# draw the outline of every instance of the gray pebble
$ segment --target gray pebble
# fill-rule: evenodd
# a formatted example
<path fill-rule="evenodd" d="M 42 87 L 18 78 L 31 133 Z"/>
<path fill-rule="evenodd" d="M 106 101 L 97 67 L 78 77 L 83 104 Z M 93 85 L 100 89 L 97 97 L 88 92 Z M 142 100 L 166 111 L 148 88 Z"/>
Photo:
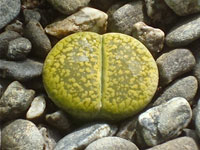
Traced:
<path fill-rule="evenodd" d="M 100 139 L 99 139 L 88 145 L 85 150 L 139 150 L 135 144 L 129 141 L 122 138 L 116 137 L 105 137 Z"/>
<path fill-rule="evenodd" d="M 185 77 L 176 81 L 164 90 L 161 95 L 157 98 L 153 104 L 153 106 L 156 106 L 166 102 L 174 97 L 181 97 L 185 98 L 188 102 L 192 104 L 192 102 L 197 92 L 198 87 L 198 83 L 197 79 L 193 76 L 187 76 L 189 77 Z"/>
<path fill-rule="evenodd" d="M 35 94 L 35 91 L 32 90 L 28 90 L 23 87 L 18 81 L 14 81 L 8 86 L 6 90 L 3 94 L 0 100 L 0 121 L 3 120 L 16 118 L 20 116 L 21 115 L 26 112 L 29 107 L 30 106 Z"/>
<path fill-rule="evenodd" d="M 200 12 L 200 1 L 198 0 L 183 0 L 185 1 L 179 0 L 164 0 L 167 5 L 178 15 L 183 16 L 195 13 Z"/>
<path fill-rule="evenodd" d="M 31 122 L 27 120 L 19 119 L 10 123 L 3 128 L 2 133 L 2 150 L 44 150 L 44 140 L 41 134 L 36 126 Z"/>
<path fill-rule="evenodd" d="M 171 10 L 163 0 L 145 0 L 145 3 L 146 11 L 149 18 L 150 16 L 151 22 L 157 26 L 162 26 L 162 27 L 166 25 L 170 24 L 176 21 L 177 17 L 175 13 Z"/>
<path fill-rule="evenodd" d="M 155 146 L 151 148 L 145 150 L 199 150 L 198 146 L 197 145 L 193 139 L 189 137 L 179 137 L 181 138 L 177 138 L 169 141 L 163 144 Z"/>
<path fill-rule="evenodd" d="M 23 32 L 23 23 L 21 21 L 17 20 L 14 21 L 14 22 L 6 26 L 5 29 L 7 31 L 14 31 L 20 34 L 24 33 Z"/>
<path fill-rule="evenodd" d="M 8 59 L 15 60 L 21 60 L 26 59 L 26 57 L 30 52 L 32 47 L 31 43 L 28 39 L 21 37 L 22 38 L 18 38 L 13 40 L 9 42 L 8 47 L 7 55 L 6 55 Z"/>
<path fill-rule="evenodd" d="M 180 47 L 185 46 L 197 39 L 200 38 L 200 16 L 199 14 L 197 15 L 188 17 L 188 18 L 181 22 L 177 25 L 172 28 L 166 36 L 166 42 L 167 46 L 172 47 Z"/>
<path fill-rule="evenodd" d="M 176 97 L 168 101 L 167 103 L 154 107 L 139 115 L 138 122 L 139 128 L 138 126 L 137 134 L 139 137 L 140 135 L 143 140 L 142 141 L 138 141 L 138 143 L 143 144 L 144 141 L 148 146 L 154 146 L 161 143 L 165 142 L 170 139 L 176 137 L 181 134 L 183 128 L 188 127 L 186 126 L 190 123 L 192 116 L 192 111 L 188 102 L 186 99 L 180 97 Z"/>
<path fill-rule="evenodd" d="M 14 31 L 5 31 L 2 33 L 0 33 L 0 58 L 4 58 L 6 55 L 8 48 L 9 41 L 13 40 L 19 37 L 20 37 L 22 36 L 18 33 Z"/>
<path fill-rule="evenodd" d="M 139 23 L 135 23 L 133 26 L 132 36 L 134 37 L 143 43 L 148 49 L 152 54 L 155 54 L 159 52 L 163 49 L 164 43 L 164 37 L 165 35 L 163 31 L 157 28 L 154 28 L 145 24 L 144 22 L 137 22 Z"/>
<path fill-rule="evenodd" d="M 71 125 L 71 124 L 68 118 L 64 112 L 60 110 L 61 111 L 57 111 L 51 114 L 47 114 L 45 117 L 47 122 L 51 125 L 57 128 L 58 129 L 66 131 L 68 131 Z"/>
<path fill-rule="evenodd" d="M 7 78 L 21 81 L 25 81 L 30 80 L 34 78 L 38 77 L 42 74 L 42 70 L 43 64 L 39 62 L 29 59 L 27 59 L 23 61 L 17 61 L 19 62 L 12 61 L 0 60 L 0 77 L 5 78 Z"/>
<path fill-rule="evenodd" d="M 196 61 L 193 55 L 190 51 L 191 50 L 185 49 L 175 49 L 167 53 L 162 54 L 156 61 L 157 62 L 160 78 L 161 85 L 165 85 L 169 83 L 179 76 L 187 72 L 192 70 L 196 63 Z"/>
<path fill-rule="evenodd" d="M 41 18 L 41 16 L 39 12 L 35 10 L 28 9 L 24 9 L 23 12 L 25 20 L 25 23 L 27 23 L 31 20 L 33 19 L 38 21 L 39 22 Z"/>
<path fill-rule="evenodd" d="M 87 6 L 90 1 L 91 0 L 66 0 L 68 1 L 64 0 L 46 0 L 50 3 L 51 3 L 52 6 L 60 12 L 64 14 L 69 15 L 76 12 L 77 11 L 81 8 Z"/>
<path fill-rule="evenodd" d="M 185 128 L 184 130 L 183 128 L 183 134 L 182 135 L 189 137 L 190 137 L 195 140 L 196 144 L 197 142 L 198 144 L 200 139 L 197 133 L 194 129 Z"/>
<path fill-rule="evenodd" d="M 119 8 L 110 15 L 108 19 L 108 31 L 113 32 L 118 32 L 126 34 L 131 35 L 133 27 L 133 23 L 134 24 L 140 21 L 144 21 L 144 15 L 142 10 L 143 4 L 142 6 L 142 1 L 138 0 L 131 2 L 126 4 Z"/>
<path fill-rule="evenodd" d="M 196 131 L 199 137 L 200 137 L 200 100 L 198 100 L 198 104 L 196 110 L 195 121 L 195 125 Z"/>
<path fill-rule="evenodd" d="M 19 13 L 21 8 L 21 4 L 20 0 L 0 0 L 0 21 L 1 19 L 0 24 L 0 29 L 1 29 L 14 19 L 14 18 L 18 16 Z"/>
<path fill-rule="evenodd" d="M 200 84 L 200 52 L 199 54 L 200 50 L 200 39 L 191 44 L 193 54 L 194 54 L 196 60 L 196 64 L 193 70 L 193 73 L 194 75 L 197 79 Z"/>
<path fill-rule="evenodd" d="M 54 150 L 72 150 L 83 149 L 88 146 L 88 145 L 94 141 L 103 137 L 110 136 L 111 136 L 116 133 L 117 129 L 115 126 L 113 126 L 103 123 L 100 123 L 96 124 L 91 124 L 84 127 L 71 133 L 67 135 L 58 142 Z"/>
<path fill-rule="evenodd" d="M 30 120 L 38 118 L 42 116 L 45 110 L 46 106 L 46 102 L 44 96 L 38 96 L 34 98 L 29 109 L 28 110 L 26 114 L 26 118 Z"/>
<path fill-rule="evenodd" d="M 45 58 L 48 53 L 51 49 L 51 45 L 50 41 L 48 37 L 45 33 L 44 30 L 41 25 L 37 20 L 31 20 L 26 26 L 24 32 L 25 37 L 26 37 L 31 41 L 32 45 L 32 50 L 33 54 L 34 54 L 39 57 L 41 58 Z"/>

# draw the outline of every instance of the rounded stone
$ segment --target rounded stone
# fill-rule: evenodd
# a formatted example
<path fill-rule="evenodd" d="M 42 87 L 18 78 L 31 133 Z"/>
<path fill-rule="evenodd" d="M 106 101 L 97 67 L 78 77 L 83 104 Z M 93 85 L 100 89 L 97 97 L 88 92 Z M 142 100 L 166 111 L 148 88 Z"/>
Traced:
<path fill-rule="evenodd" d="M 135 144 L 129 141 L 122 138 L 116 137 L 106 137 L 99 139 L 95 141 L 94 142 L 87 146 L 85 150 L 110 150 L 108 149 L 117 150 L 139 150 Z"/>
<path fill-rule="evenodd" d="M 3 128 L 2 133 L 2 150 L 9 150 L 13 149 L 22 150 L 43 150 L 44 148 L 44 140 L 41 134 L 36 126 L 31 122 L 26 120 L 20 119 L 19 119 L 10 123 Z"/>
<path fill-rule="evenodd" d="M 137 40 L 130 36 L 118 33 L 110 33 L 102 35 L 90 32 L 80 32 L 71 35 L 63 39 L 57 43 L 46 58 L 43 69 L 43 79 L 44 85 L 49 97 L 52 99 L 55 104 L 77 118 L 84 119 L 97 119 L 95 118 L 114 120 L 119 120 L 134 115 L 143 109 L 151 100 L 157 88 L 158 80 L 158 70 L 155 61 L 150 53 L 144 45 Z"/>
<path fill-rule="evenodd" d="M 19 13 L 21 8 L 21 4 L 20 0 L 0 0 L 0 21 L 1 19 L 0 24 L 0 29 L 1 29 L 14 19 Z"/>

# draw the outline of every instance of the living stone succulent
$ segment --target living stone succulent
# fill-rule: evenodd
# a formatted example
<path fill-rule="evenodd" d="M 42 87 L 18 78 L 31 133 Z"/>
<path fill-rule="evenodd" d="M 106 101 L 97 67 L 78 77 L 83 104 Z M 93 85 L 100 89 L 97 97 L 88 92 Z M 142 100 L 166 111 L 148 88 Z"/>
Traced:
<path fill-rule="evenodd" d="M 130 36 L 119 33 L 109 33 L 102 35 L 91 32 L 79 32 L 66 37 L 57 43 L 48 55 L 45 61 L 43 71 L 43 82 L 48 95 L 56 105 L 77 118 L 82 119 L 93 119 L 116 120 L 120 120 L 131 116 L 142 110 L 151 100 L 157 88 L 158 82 L 158 70 L 155 61 L 150 53 L 144 45 L 137 40 Z"/>

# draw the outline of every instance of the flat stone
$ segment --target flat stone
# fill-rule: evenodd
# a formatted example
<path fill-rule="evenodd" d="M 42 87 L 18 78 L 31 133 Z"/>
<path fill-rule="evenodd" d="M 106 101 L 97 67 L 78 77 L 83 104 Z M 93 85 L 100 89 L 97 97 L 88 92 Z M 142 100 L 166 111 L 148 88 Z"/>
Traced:
<path fill-rule="evenodd" d="M 189 77 L 185 77 L 176 81 L 164 90 L 161 95 L 157 98 L 153 104 L 153 106 L 156 106 L 166 102 L 175 97 L 181 97 L 185 98 L 188 102 L 192 104 L 194 98 L 197 92 L 198 87 L 198 83 L 197 79 L 193 76 L 187 76 Z"/>
<path fill-rule="evenodd" d="M 137 22 L 139 23 L 135 23 L 133 26 L 132 36 L 134 37 L 144 44 L 153 55 L 154 53 L 154 55 L 162 50 L 164 45 L 164 39 L 165 35 L 163 31 L 157 28 L 154 28 L 145 24 L 144 22 Z"/>
<path fill-rule="evenodd" d="M 64 0 L 47 0 L 55 9 L 64 14 L 69 15 L 76 12 L 77 11 L 81 8 L 82 8 L 88 5 L 90 1 L 91 0 L 66 0 L 68 1 Z"/>
<path fill-rule="evenodd" d="M 29 59 L 27 59 L 23 61 L 16 61 L 18 62 L 12 61 L 0 60 L 0 77 L 4 78 L 15 79 L 13 80 L 24 81 L 30 80 L 37 77 L 38 77 L 42 74 L 42 70 L 43 64 L 39 62 Z"/>
<path fill-rule="evenodd" d="M 171 51 L 163 54 L 162 54 L 156 61 L 158 68 L 160 77 L 160 81 L 161 85 L 165 85 L 169 83 L 179 76 L 183 74 L 192 70 L 196 63 L 196 61 L 192 53 L 187 49 L 175 49 Z"/>
<path fill-rule="evenodd" d="M 58 129 L 65 131 L 68 131 L 71 126 L 71 124 L 67 116 L 63 111 L 60 110 L 53 113 L 49 114 L 48 113 L 45 117 L 46 121 L 51 125 L 57 128 Z"/>
<path fill-rule="evenodd" d="M 83 31 L 89 31 L 98 33 L 102 34 L 106 32 L 107 24 L 107 18 L 108 18 L 107 14 L 99 10 L 93 8 L 87 7 L 85 7 L 76 13 L 70 16 L 63 20 L 53 23 L 49 25 L 45 28 L 46 33 L 47 33 L 53 36 L 60 38 L 64 37 L 72 33 Z"/>
<path fill-rule="evenodd" d="M 25 27 L 24 32 L 24 36 L 28 38 L 31 41 L 33 49 L 32 48 L 32 53 L 41 58 L 45 58 L 47 54 L 48 54 L 52 47 L 51 48 L 51 43 L 48 37 L 45 33 L 43 28 L 40 23 L 36 20 L 30 20 L 26 26 Z"/>
<path fill-rule="evenodd" d="M 145 4 L 147 15 L 151 20 L 151 22 L 157 26 L 161 27 L 165 27 L 167 25 L 171 24 L 175 22 L 177 18 L 177 16 L 167 5 L 163 0 L 145 0 Z"/>
<path fill-rule="evenodd" d="M 185 46 L 199 38 L 200 38 L 200 15 L 198 14 L 196 15 L 191 17 L 191 16 L 181 22 L 172 28 L 166 36 L 166 42 L 167 46 L 172 47 L 180 47 Z"/>
<path fill-rule="evenodd" d="M 88 145 L 85 150 L 139 150 L 135 144 L 129 141 L 122 138 L 116 137 L 105 137 L 100 139 L 99 139 Z"/>
<path fill-rule="evenodd" d="M 5 58 L 8 48 L 8 45 L 10 41 L 15 39 L 19 37 L 20 37 L 22 36 L 18 33 L 14 31 L 5 31 L 2 33 L 0 33 L 0 58 Z"/>
<path fill-rule="evenodd" d="M 187 127 L 187 126 L 190 122 L 192 118 L 192 111 L 190 106 L 187 100 L 183 98 L 179 97 L 176 97 L 161 105 L 151 108 L 145 112 L 139 115 L 138 120 L 138 125 L 137 136 L 141 137 L 137 139 L 144 139 L 140 141 L 137 142 L 141 145 L 144 145 L 144 141 L 148 146 L 154 146 L 167 141 L 172 138 L 174 138 L 181 134 L 183 128 Z"/>
<path fill-rule="evenodd" d="M 200 12 L 200 1 L 198 0 L 183 0 L 185 1 L 179 0 L 164 0 L 165 2 L 176 14 L 180 16 L 184 16 L 199 12 Z"/>
<path fill-rule="evenodd" d="M 30 106 L 35 94 L 35 91 L 32 90 L 28 90 L 23 87 L 18 81 L 14 81 L 8 86 L 6 90 L 3 94 L 0 100 L 0 121 L 2 120 L 6 120 L 16 118 L 20 116 L 21 115 L 26 112 L 29 107 Z"/>
<path fill-rule="evenodd" d="M 27 120 L 19 119 L 10 123 L 3 128 L 2 133 L 2 150 L 12 150 L 16 149 L 21 150 L 44 150 L 44 140 L 41 134 L 36 126 L 31 122 Z"/>
<path fill-rule="evenodd" d="M 26 56 L 30 53 L 32 46 L 31 42 L 27 39 L 22 37 L 15 39 L 9 42 L 8 46 L 8 50 L 6 55 L 8 59 L 13 60 L 22 60 L 26 59 Z"/>
<path fill-rule="evenodd" d="M 83 149 L 88 146 L 88 145 L 94 141 L 103 137 L 110 136 L 114 135 L 116 133 L 117 129 L 117 127 L 116 126 L 112 126 L 108 124 L 103 123 L 100 123 L 96 124 L 91 124 L 86 126 L 71 133 L 67 135 L 58 142 L 54 150 L 72 150 Z"/>
<path fill-rule="evenodd" d="M 160 145 L 155 146 L 151 148 L 145 150 L 199 150 L 198 146 L 197 145 L 193 139 L 189 137 L 179 137 L 181 138 L 177 138 L 169 141 Z"/>
<path fill-rule="evenodd" d="M 44 97 L 45 96 L 38 96 L 34 98 L 29 109 L 28 110 L 26 114 L 26 118 L 29 119 L 29 120 L 38 118 L 42 116 L 45 110 L 46 106 L 46 101 Z"/>
<path fill-rule="evenodd" d="M 37 20 L 39 22 L 41 18 L 41 16 L 39 12 L 35 10 L 31 9 L 24 9 L 23 11 L 25 22 L 26 23 L 27 23 L 31 20 L 34 19 L 32 20 Z"/>
<path fill-rule="evenodd" d="M 108 31 L 111 32 L 118 32 L 126 34 L 131 35 L 133 27 L 133 23 L 134 24 L 140 21 L 145 21 L 144 16 L 142 9 L 143 6 L 142 1 L 138 0 L 131 2 L 126 4 L 119 8 L 110 15 L 108 19 Z"/>
<path fill-rule="evenodd" d="M 17 17 L 19 13 L 21 8 L 21 4 L 20 0 L 0 0 L 0 21 L 1 19 L 0 24 L 0 29 L 2 29 L 4 27 L 16 17 Z"/>

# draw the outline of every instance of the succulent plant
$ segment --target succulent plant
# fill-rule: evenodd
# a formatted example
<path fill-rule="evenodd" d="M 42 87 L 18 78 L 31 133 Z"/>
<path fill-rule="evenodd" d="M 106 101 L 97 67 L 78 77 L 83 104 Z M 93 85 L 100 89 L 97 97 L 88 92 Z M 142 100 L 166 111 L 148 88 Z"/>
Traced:
<path fill-rule="evenodd" d="M 119 33 L 109 33 L 102 35 L 91 32 L 79 32 L 66 37 L 57 43 L 48 55 L 45 61 L 43 71 L 43 82 L 48 95 L 56 105 L 63 109 L 71 115 L 81 119 L 93 119 L 120 120 L 131 116 L 142 110 L 151 100 L 157 88 L 158 82 L 158 70 L 154 59 L 145 46 L 137 40 L 130 36 Z"/>

